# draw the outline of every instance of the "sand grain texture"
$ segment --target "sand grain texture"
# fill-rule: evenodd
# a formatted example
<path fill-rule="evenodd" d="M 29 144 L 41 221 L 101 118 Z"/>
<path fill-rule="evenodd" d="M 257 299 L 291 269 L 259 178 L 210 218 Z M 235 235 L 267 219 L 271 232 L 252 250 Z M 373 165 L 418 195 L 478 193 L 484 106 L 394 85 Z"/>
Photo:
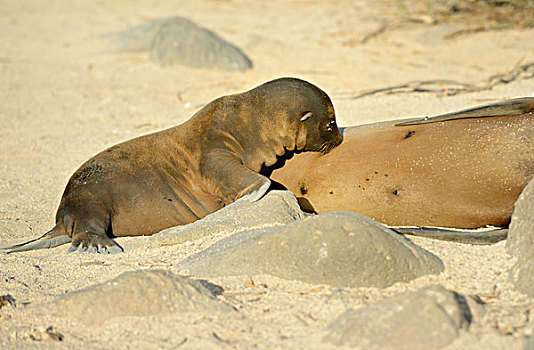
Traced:
<path fill-rule="evenodd" d="M 428 274 L 439 274 L 443 269 L 443 264 L 436 256 L 413 244 L 403 237 L 372 219 L 355 213 L 345 212 L 322 214 L 281 226 L 245 231 L 229 236 L 183 262 L 177 266 L 194 276 L 209 277 L 271 275 L 290 280 L 298 280 L 314 284 L 325 284 L 337 287 L 387 287 L 397 282 L 406 282 Z"/>
<path fill-rule="evenodd" d="M 47 307 L 49 311 L 58 313 L 64 316 L 77 318 L 83 322 L 88 324 L 105 322 L 120 316 L 155 316 L 169 314 L 182 314 L 188 312 L 220 312 L 233 310 L 230 306 L 216 300 L 216 296 L 199 281 L 175 275 L 167 271 L 161 270 L 126 272 L 117 277 L 102 284 L 95 285 L 63 295 Z"/>
<path fill-rule="evenodd" d="M 259 201 L 251 203 L 247 201 L 238 201 L 227 206 L 216 212 L 211 214 L 200 220 L 187 225 L 173 227 L 162 231 L 154 235 L 150 239 L 150 245 L 153 247 L 166 246 L 183 243 L 187 241 L 197 240 L 209 235 L 213 236 L 239 232 L 264 227 L 279 226 L 307 217 L 298 205 L 296 197 L 290 191 L 271 191 Z"/>
<path fill-rule="evenodd" d="M 531 296 L 534 296 L 534 181 L 531 181 L 524 189 L 515 205 L 509 232 L 509 237 L 507 243 L 507 247 L 509 254 L 517 259 L 512 272 L 513 279 L 517 289 Z"/>
<path fill-rule="evenodd" d="M 462 329 L 466 330 L 473 321 L 473 315 L 464 296 L 453 293 L 438 285 L 427 287 L 415 292 L 400 294 L 396 296 L 382 301 L 366 308 L 355 310 L 348 310 L 329 325 L 324 341 L 340 345 L 346 344 L 367 349 L 388 349 L 438 350 L 451 343 L 459 334 Z M 470 304 L 476 304 L 472 300 Z"/>
<path fill-rule="evenodd" d="M 501 83 L 488 90 L 458 94 L 412 92 L 370 95 L 353 99 L 365 91 L 425 80 L 452 80 L 478 86 L 494 75 L 512 73 L 515 67 L 534 61 L 534 29 L 509 26 L 503 30 L 473 30 L 450 36 L 452 31 L 484 24 L 478 17 L 465 22 L 453 22 L 457 14 L 450 16 L 451 27 L 434 28 L 431 11 L 422 12 L 428 1 L 292 1 L 246 2 L 241 0 L 219 1 L 70 1 L 6 1 L 0 7 L 0 196 L 0 246 L 8 246 L 40 236 L 54 225 L 55 212 L 68 178 L 85 161 L 98 152 L 122 141 L 182 123 L 201 107 L 219 96 L 243 91 L 275 78 L 292 75 L 309 81 L 324 89 L 333 100 L 340 127 L 403 118 L 416 118 L 458 110 L 503 99 L 534 95 L 534 82 L 528 70 L 506 84 Z M 159 312 L 157 316 L 129 315 L 85 325 L 75 314 L 38 312 L 39 308 L 75 291 L 106 283 L 127 272 L 163 270 L 178 274 L 180 262 L 204 250 L 233 233 L 224 231 L 167 246 L 151 246 L 149 237 L 121 238 L 117 241 L 126 251 L 113 257 L 66 253 L 66 247 L 0 256 L 0 295 L 9 295 L 12 301 L 0 308 L 0 349 L 42 348 L 143 348 L 336 349 L 334 344 L 321 342 L 326 328 L 347 310 L 371 307 L 382 300 L 436 284 L 465 296 L 476 295 L 486 303 L 487 314 L 461 332 L 445 349 L 501 349 L 522 350 L 526 339 L 534 337 L 531 308 L 534 299 L 515 289 L 511 276 L 515 259 L 508 254 L 505 241 L 491 246 L 475 246 L 413 238 L 409 240 L 443 260 L 444 272 L 385 287 L 335 287 L 264 275 L 208 278 L 210 282 L 224 289 L 217 302 L 231 305 L 235 312 Z M 109 34 L 126 31 L 140 24 L 175 16 L 184 17 L 240 48 L 254 64 L 252 69 L 241 71 L 221 71 L 176 64 L 163 67 L 151 60 L 149 52 L 115 52 Z"/>

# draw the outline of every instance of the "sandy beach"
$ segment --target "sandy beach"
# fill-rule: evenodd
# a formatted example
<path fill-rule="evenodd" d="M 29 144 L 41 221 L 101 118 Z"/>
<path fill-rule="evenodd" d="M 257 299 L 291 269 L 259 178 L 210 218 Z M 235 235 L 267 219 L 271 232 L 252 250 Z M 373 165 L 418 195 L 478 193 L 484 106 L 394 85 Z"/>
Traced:
<path fill-rule="evenodd" d="M 509 98 L 534 96 L 534 80 L 517 69 L 534 62 L 534 29 L 515 26 L 499 30 L 478 28 L 479 21 L 437 21 L 421 1 L 292 1 L 248 2 L 239 0 L 170 2 L 164 1 L 5 1 L 0 5 L 0 122 L 0 246 L 4 247 L 38 237 L 53 226 L 55 213 L 68 178 L 82 163 L 100 151 L 119 142 L 185 122 L 198 109 L 219 96 L 242 92 L 277 77 L 290 76 L 310 81 L 327 92 L 334 104 L 339 126 L 346 126 L 444 113 Z M 87 326 L 70 317 L 61 317 L 31 307 L 52 302 L 60 295 L 107 281 L 129 271 L 164 269 L 178 274 L 177 263 L 209 246 L 222 237 L 208 237 L 168 247 L 148 248 L 148 237 L 130 237 L 117 239 L 126 252 L 116 255 L 66 254 L 67 246 L 16 254 L 0 254 L 0 294 L 13 296 L 17 307 L 4 306 L 0 310 L 0 348 L 140 348 L 335 349 L 334 345 L 321 342 L 322 331 L 348 308 L 361 308 L 397 294 L 437 284 L 464 295 L 475 295 L 486 303 L 486 314 L 464 331 L 445 349 L 523 349 L 524 337 L 534 337 L 532 311 L 534 300 L 515 290 L 508 273 L 514 259 L 506 253 L 505 242 L 481 246 L 413 238 L 409 239 L 439 257 L 445 265 L 444 272 L 383 288 L 340 288 L 288 280 L 267 275 L 214 278 L 208 281 L 225 289 L 220 299 L 238 311 L 230 313 L 193 312 L 141 317 L 126 316 Z M 150 20 L 181 15 L 214 32 L 243 51 L 253 63 L 253 68 L 245 71 L 224 71 L 175 65 L 162 67 L 150 60 L 148 53 L 117 53 L 109 36 Z M 418 92 L 409 85 L 402 92 L 361 95 L 367 91 L 406 84 L 415 81 L 434 81 L 429 92 Z M 495 83 L 491 89 L 455 93 L 454 88 L 484 87 L 492 76 L 515 73 L 508 83 Z M 44 335 L 50 326 L 63 336 L 61 342 Z"/>

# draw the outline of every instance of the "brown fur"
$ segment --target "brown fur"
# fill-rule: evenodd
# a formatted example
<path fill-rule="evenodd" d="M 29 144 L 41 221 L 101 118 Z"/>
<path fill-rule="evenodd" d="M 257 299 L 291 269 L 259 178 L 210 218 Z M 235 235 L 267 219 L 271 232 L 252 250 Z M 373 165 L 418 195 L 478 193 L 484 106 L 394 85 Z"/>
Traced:
<path fill-rule="evenodd" d="M 522 98 L 431 118 L 401 122 L 394 121 L 344 128 L 342 144 L 327 155 L 303 154 L 297 155 L 282 168 L 275 171 L 271 178 L 296 193 L 302 206 L 308 210 L 320 213 L 345 210 L 357 212 L 392 226 L 435 226 L 465 228 L 475 228 L 487 225 L 505 225 L 509 223 L 515 202 L 524 187 L 534 175 L 534 98 Z"/>
<path fill-rule="evenodd" d="M 332 104 L 327 95 L 314 85 L 298 79 L 282 78 L 267 83 L 244 93 L 222 97 L 208 104 L 184 124 L 162 131 L 130 140 L 107 149 L 90 159 L 75 172 L 66 186 L 56 217 L 56 226 L 41 238 L 12 248 L 11 252 L 54 246 L 72 240 L 70 251 L 79 249 L 100 252 L 118 252 L 123 250 L 109 238 L 119 236 L 149 235 L 169 227 L 189 223 L 205 216 L 240 198 L 247 198 L 252 201 L 260 199 L 270 186 L 269 178 L 259 174 L 262 168 L 276 162 L 277 156 L 294 149 L 309 151 L 328 150 L 341 143 L 341 135 L 336 125 Z M 313 117 L 301 122 L 302 116 L 310 112 Z"/>

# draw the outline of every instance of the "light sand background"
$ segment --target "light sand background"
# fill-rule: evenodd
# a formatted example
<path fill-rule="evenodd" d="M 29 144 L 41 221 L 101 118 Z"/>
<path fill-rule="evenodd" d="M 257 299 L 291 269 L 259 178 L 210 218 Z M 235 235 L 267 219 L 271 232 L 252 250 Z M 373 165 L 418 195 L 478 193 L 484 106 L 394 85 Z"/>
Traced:
<path fill-rule="evenodd" d="M 481 83 L 493 75 L 505 73 L 522 64 L 534 61 L 534 30 L 514 26 L 501 30 L 482 30 L 443 38 L 464 28 L 480 29 L 484 22 L 476 18 L 454 22 L 429 10 L 423 1 L 205 1 L 76 1 L 0 0 L 0 246 L 15 244 L 40 235 L 53 226 L 55 212 L 67 180 L 80 164 L 99 151 L 126 139 L 179 124 L 189 118 L 197 109 L 218 96 L 247 90 L 275 77 L 296 76 L 322 87 L 334 101 L 340 127 L 384 120 L 437 114 L 507 98 L 534 95 L 534 79 L 519 79 L 486 91 L 448 96 L 431 93 L 380 95 L 351 99 L 365 90 L 395 85 L 415 80 L 450 79 L 466 83 Z M 211 280 L 222 287 L 239 311 L 238 316 L 178 315 L 149 319 L 126 318 L 83 328 L 69 319 L 25 318 L 14 307 L 0 309 L 0 348 L 24 348 L 58 346 L 75 348 L 174 348 L 181 344 L 185 348 L 327 348 L 314 335 L 349 307 L 359 307 L 395 294 L 437 282 L 463 294 L 477 294 L 493 308 L 488 317 L 450 345 L 449 349 L 521 349 L 523 336 L 534 332 L 525 307 L 534 301 L 512 290 L 506 270 L 512 263 L 502 242 L 493 246 L 476 246 L 412 239 L 441 258 L 446 266 L 444 273 L 385 288 L 342 289 L 312 285 L 265 276 L 237 277 Z M 185 244 L 157 249 L 144 248 L 147 238 L 119 238 L 126 253 L 112 256 L 66 253 L 67 246 L 20 254 L 0 255 L 0 295 L 11 294 L 19 306 L 54 300 L 57 295 L 108 280 L 126 271 L 150 268 L 170 268 L 182 259 L 210 245 L 216 238 L 211 237 Z M 105 35 L 130 28 L 145 21 L 175 15 L 184 16 L 209 29 L 241 48 L 253 61 L 254 69 L 244 72 L 225 72 L 176 66 L 163 68 L 150 61 L 147 54 L 114 54 Z M 32 341 L 30 336 L 35 328 L 52 326 L 66 337 L 61 343 Z M 398 23 L 400 18 L 411 18 L 405 23 L 380 29 L 384 23 Z M 380 33 L 361 44 L 370 33 Z M 433 18 L 446 19 L 433 24 Z"/>

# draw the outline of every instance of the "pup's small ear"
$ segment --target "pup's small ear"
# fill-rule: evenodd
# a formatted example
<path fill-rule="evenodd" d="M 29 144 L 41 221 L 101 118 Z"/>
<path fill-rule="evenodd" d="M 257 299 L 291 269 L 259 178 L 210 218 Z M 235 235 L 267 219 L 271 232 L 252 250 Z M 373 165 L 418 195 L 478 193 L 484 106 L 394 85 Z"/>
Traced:
<path fill-rule="evenodd" d="M 305 113 L 304 113 L 302 117 L 301 116 L 300 121 L 304 121 L 308 119 L 313 115 L 312 112 L 307 112 Z"/>

